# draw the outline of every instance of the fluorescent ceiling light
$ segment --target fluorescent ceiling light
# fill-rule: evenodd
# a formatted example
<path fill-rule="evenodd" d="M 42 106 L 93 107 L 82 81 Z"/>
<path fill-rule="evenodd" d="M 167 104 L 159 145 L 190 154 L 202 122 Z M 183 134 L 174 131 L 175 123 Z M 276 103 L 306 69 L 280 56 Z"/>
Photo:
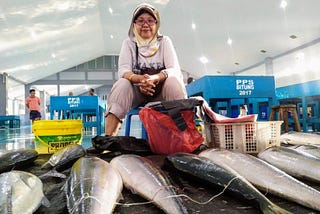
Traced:
<path fill-rule="evenodd" d="M 282 0 L 280 4 L 280 9 L 281 7 L 284 11 L 286 9 L 287 5 L 287 1 L 283 0 Z"/>
<path fill-rule="evenodd" d="M 192 23 L 191 26 L 194 31 L 196 28 L 196 24 L 194 23 Z"/>
<path fill-rule="evenodd" d="M 202 56 L 202 58 L 201 56 L 199 60 L 204 64 L 208 63 L 208 59 L 204 56 Z"/>

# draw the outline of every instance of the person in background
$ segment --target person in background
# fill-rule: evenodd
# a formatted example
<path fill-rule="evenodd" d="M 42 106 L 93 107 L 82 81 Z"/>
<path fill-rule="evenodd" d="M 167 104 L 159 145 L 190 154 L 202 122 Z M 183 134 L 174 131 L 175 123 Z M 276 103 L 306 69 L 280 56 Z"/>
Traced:
<path fill-rule="evenodd" d="M 92 88 L 90 88 L 89 93 L 90 96 L 98 96 L 95 94 L 95 90 Z"/>
<path fill-rule="evenodd" d="M 28 97 L 27 97 L 25 102 L 28 109 L 29 109 L 30 115 L 30 120 L 32 121 L 32 125 L 33 124 L 35 120 L 39 120 L 41 119 L 40 108 L 40 98 L 36 96 L 35 95 L 35 89 L 30 89 L 29 93 L 30 93 Z"/>
<path fill-rule="evenodd" d="M 66 117 L 67 119 L 71 119 L 71 115 L 73 112 L 74 114 L 74 109 L 73 111 L 72 109 L 70 114 L 70 110 L 67 110 L 66 113 Z M 74 96 L 72 91 L 71 90 L 68 94 L 68 96 Z"/>
<path fill-rule="evenodd" d="M 121 123 L 130 109 L 135 107 L 142 106 L 148 102 L 166 100 L 185 99 L 187 96 L 179 63 L 174 47 L 170 38 L 159 33 L 160 21 L 158 10 L 149 4 L 143 3 L 134 10 L 128 34 L 128 38 L 123 41 L 119 58 L 119 68 L 118 72 L 119 78 L 114 84 L 108 96 L 107 103 L 105 134 L 108 136 L 116 136 L 120 127 Z"/>
<path fill-rule="evenodd" d="M 187 80 L 187 84 L 189 84 L 193 82 L 195 80 L 191 77 L 190 76 Z"/>

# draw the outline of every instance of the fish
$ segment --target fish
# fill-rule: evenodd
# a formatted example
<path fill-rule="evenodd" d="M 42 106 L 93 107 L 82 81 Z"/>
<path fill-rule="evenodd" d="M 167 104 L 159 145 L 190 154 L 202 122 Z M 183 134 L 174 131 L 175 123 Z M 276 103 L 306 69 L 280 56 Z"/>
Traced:
<path fill-rule="evenodd" d="M 118 201 L 121 197 L 121 193 L 123 188 L 123 184 L 122 179 L 117 170 L 112 167 L 109 163 L 95 156 L 85 156 L 78 159 L 73 165 L 69 176 L 66 182 L 65 193 L 67 200 L 67 208 L 70 213 L 96 213 L 111 214 L 116 206 Z"/>
<path fill-rule="evenodd" d="M 266 149 L 258 154 L 258 157 L 263 160 L 293 176 L 299 178 L 310 180 L 316 182 L 320 182 L 320 163 L 319 159 L 311 157 L 293 149 L 288 148 L 282 146 L 278 147 L 273 147 Z"/>
<path fill-rule="evenodd" d="M 25 149 L 9 150 L 0 155 L 0 173 L 6 172 L 14 169 L 18 169 L 22 168 L 22 167 L 32 163 L 36 160 L 38 156 L 38 152 L 36 150 L 27 148 Z"/>
<path fill-rule="evenodd" d="M 86 153 L 85 149 L 80 145 L 76 144 L 72 144 L 65 147 L 59 150 L 52 154 L 48 161 L 41 166 L 41 169 L 51 168 L 52 169 L 48 172 L 40 176 L 42 179 L 42 177 L 51 176 L 64 178 L 67 177 L 63 174 L 58 172 L 64 170 L 72 166 L 76 160 L 77 160 L 81 157 L 83 157 Z"/>
<path fill-rule="evenodd" d="M 208 149 L 199 153 L 199 156 L 207 157 L 215 163 L 225 166 L 229 166 L 236 171 L 259 189 L 294 202 L 309 208 L 320 211 L 320 192 L 308 185 L 298 180 L 292 176 L 264 161 L 252 155 L 223 149 Z"/>
<path fill-rule="evenodd" d="M 291 212 L 285 210 L 276 205 L 267 198 L 257 189 L 248 181 L 242 176 L 230 167 L 220 165 L 215 163 L 209 159 L 205 157 L 199 156 L 195 154 L 181 153 L 177 153 L 173 155 L 167 156 L 167 160 L 177 169 L 183 172 L 222 187 L 227 187 L 227 189 L 242 196 L 244 198 L 248 200 L 253 201 L 258 204 L 261 211 L 265 214 L 277 213 L 282 214 Z"/>
<path fill-rule="evenodd" d="M 36 211 L 42 204 L 46 206 L 50 206 L 50 202 L 48 200 L 44 195 L 43 190 L 43 184 L 41 180 L 35 175 L 31 173 L 17 170 L 14 170 L 0 174 L 0 213 L 6 213 L 19 214 L 21 213 L 30 214 Z"/>
<path fill-rule="evenodd" d="M 314 158 L 320 159 L 320 145 L 295 145 L 293 146 L 287 147 L 293 149 L 308 156 L 308 155 Z"/>
<path fill-rule="evenodd" d="M 287 133 L 281 134 L 279 138 L 280 142 L 287 144 L 299 145 L 302 144 L 316 144 L 320 145 L 320 134 L 301 132 L 297 132 L 293 131 Z"/>
<path fill-rule="evenodd" d="M 110 162 L 111 165 L 118 170 L 123 180 L 124 186 L 129 189 L 133 192 L 138 194 L 149 201 L 150 201 L 161 209 L 168 214 L 184 214 L 188 212 L 182 201 L 181 197 L 175 197 L 176 193 L 173 188 L 168 178 L 163 171 L 148 159 L 146 157 L 142 157 L 138 155 L 130 154 L 124 154 L 113 158 Z"/>

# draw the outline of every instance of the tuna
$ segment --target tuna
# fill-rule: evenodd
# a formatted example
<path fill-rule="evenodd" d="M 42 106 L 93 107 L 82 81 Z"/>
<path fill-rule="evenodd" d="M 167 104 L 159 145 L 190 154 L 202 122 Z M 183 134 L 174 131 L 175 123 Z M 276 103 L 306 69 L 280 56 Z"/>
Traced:
<path fill-rule="evenodd" d="M 48 176 L 52 176 L 64 178 L 67 177 L 63 174 L 57 172 L 68 168 L 72 166 L 76 160 L 77 160 L 81 157 L 83 157 L 86 153 L 85 149 L 80 145 L 76 144 L 72 144 L 57 151 L 53 154 L 52 154 L 50 158 L 47 162 L 43 164 L 41 168 L 51 168 L 51 171 L 48 172 L 41 176 L 42 177 Z"/>
<path fill-rule="evenodd" d="M 310 208 L 320 211 L 320 192 L 289 175 L 283 171 L 260 159 L 251 155 L 235 152 L 228 150 L 209 149 L 202 152 L 198 155 L 206 157 L 213 161 L 213 162 L 221 165 L 230 167 L 236 171 L 259 189 L 273 194 L 286 199 L 297 203 Z"/>
<path fill-rule="evenodd" d="M 295 150 L 307 156 L 309 155 L 310 156 L 314 158 L 320 159 L 320 145 L 296 145 L 294 146 L 288 147 Z"/>
<path fill-rule="evenodd" d="M 41 204 L 48 206 L 50 205 L 49 201 L 46 198 L 43 193 L 43 185 L 41 181 L 38 177 L 33 174 L 27 172 L 21 171 L 13 170 L 11 171 L 0 174 L 0 213 L 6 213 L 19 214 L 21 213 L 30 214 L 34 212 L 38 209 Z"/>
<path fill-rule="evenodd" d="M 33 149 L 21 149 L 17 150 L 9 150 L 0 155 L 0 173 L 9 171 L 15 169 L 19 169 L 22 167 L 34 162 L 35 159 L 37 159 L 38 155 L 37 151 Z"/>
<path fill-rule="evenodd" d="M 137 155 L 128 155 L 115 156 L 111 161 L 111 165 L 119 171 L 122 178 L 125 187 L 138 194 L 156 205 L 166 213 L 171 214 L 183 214 L 188 212 L 182 202 L 181 198 L 177 197 L 175 192 L 172 187 L 167 177 L 160 168 L 159 168 L 148 159 Z"/>
<path fill-rule="evenodd" d="M 298 178 L 302 178 L 316 182 L 320 182 L 320 163 L 319 159 L 311 157 L 309 155 L 305 155 L 299 152 L 289 148 L 283 147 L 271 147 L 259 153 L 258 156 L 261 159 L 282 170 L 291 175 Z"/>
<path fill-rule="evenodd" d="M 292 132 L 285 133 L 281 135 L 280 136 L 280 142 L 290 144 L 296 145 L 299 144 L 320 144 L 320 136 L 319 134 L 300 132 L 296 132 L 292 131 Z"/>
<path fill-rule="evenodd" d="M 71 169 L 70 175 L 67 181 L 65 190 L 67 201 L 67 206 L 69 213 L 95 213 L 112 214 L 117 202 L 120 198 L 123 186 L 122 180 L 117 170 L 116 170 L 107 162 L 97 157 L 89 157 L 85 156 L 77 160 L 74 164 Z"/>
<path fill-rule="evenodd" d="M 218 185 L 222 187 L 227 187 L 227 189 L 239 195 L 248 200 L 253 201 L 259 206 L 261 211 L 266 214 L 277 213 L 282 214 L 287 213 L 291 213 L 274 204 L 267 198 L 257 190 L 254 186 L 238 173 L 229 167 L 220 165 L 215 163 L 208 158 L 199 156 L 194 154 L 180 153 L 175 154 L 167 157 L 167 158 L 172 164 L 175 168 L 183 172 L 199 178 L 209 182 L 213 184 Z"/>

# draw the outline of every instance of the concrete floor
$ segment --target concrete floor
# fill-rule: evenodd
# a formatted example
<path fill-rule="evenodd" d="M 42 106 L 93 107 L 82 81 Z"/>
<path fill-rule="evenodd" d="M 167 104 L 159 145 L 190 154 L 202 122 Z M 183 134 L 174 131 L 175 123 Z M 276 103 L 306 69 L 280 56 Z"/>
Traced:
<path fill-rule="evenodd" d="M 204 202 L 208 200 L 213 196 L 221 193 L 221 188 L 211 186 L 204 182 L 200 182 L 191 178 L 182 175 L 175 170 L 167 167 L 164 163 L 165 156 L 153 155 L 155 156 L 148 156 L 153 162 L 163 169 L 165 174 L 167 174 L 173 184 L 176 188 L 179 194 L 184 194 L 199 202 Z M 199 204 L 185 198 L 183 200 L 189 212 L 193 214 L 200 213 L 244 213 L 249 214 L 260 213 L 260 210 L 250 202 L 237 197 L 229 192 L 225 192 L 224 194 L 205 204 Z M 0 152 L 6 150 L 25 148 L 34 148 L 34 136 L 29 125 L 18 129 L 0 129 Z M 62 188 L 65 183 L 64 179 L 52 179 L 42 180 L 44 184 L 44 192 L 46 196 L 53 205 L 49 208 L 42 206 L 36 211 L 36 214 L 46 214 L 50 213 L 54 214 L 67 212 L 66 201 Z M 269 194 L 266 196 L 276 204 L 294 213 L 320 213 L 304 207 L 297 204 Z M 137 206 L 117 206 L 114 213 L 140 213 L 163 213 L 160 209 L 152 204 L 146 204 Z M 40 168 L 43 163 L 49 159 L 50 155 L 40 155 L 33 166 L 28 166 L 25 170 L 33 173 L 36 175 L 40 175 L 44 173 Z M 132 193 L 128 190 L 124 189 L 122 194 L 124 198 L 119 202 L 125 204 L 131 203 L 146 202 L 142 197 Z M 141 136 L 141 122 L 136 118 L 132 118 L 131 135 L 140 138 Z M 82 143 L 83 147 L 87 148 L 91 147 L 91 138 L 95 136 L 94 130 L 85 130 Z M 123 136 L 125 128 L 123 124 L 118 135 Z M 320 184 L 310 183 L 315 188 L 320 190 Z M 103 160 L 110 161 L 110 157 L 100 156 Z M 70 169 L 64 172 L 68 176 Z"/>

